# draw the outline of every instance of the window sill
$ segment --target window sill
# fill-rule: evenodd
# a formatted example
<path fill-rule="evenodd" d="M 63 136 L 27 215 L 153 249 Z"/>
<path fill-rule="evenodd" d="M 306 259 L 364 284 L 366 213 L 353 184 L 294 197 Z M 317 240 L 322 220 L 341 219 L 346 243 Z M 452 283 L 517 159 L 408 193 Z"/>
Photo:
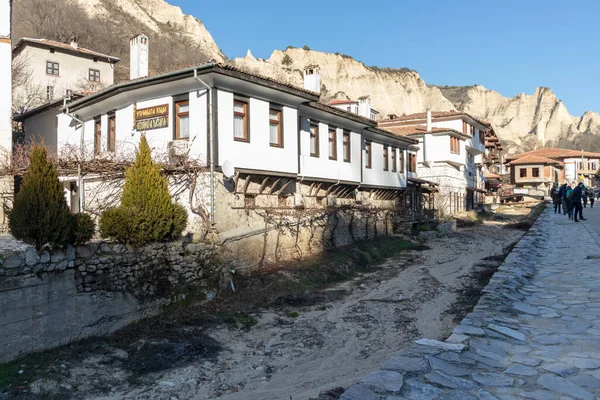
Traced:
<path fill-rule="evenodd" d="M 337 157 L 329 157 L 329 160 L 337 161 Z"/>
<path fill-rule="evenodd" d="M 234 141 L 238 142 L 242 142 L 249 143 L 249 139 L 245 138 L 240 138 L 234 137 Z"/>
<path fill-rule="evenodd" d="M 310 157 L 319 158 L 319 154 L 310 154 Z"/>
<path fill-rule="evenodd" d="M 270 147 L 279 148 L 284 148 L 283 144 L 280 144 L 270 143 Z"/>
<path fill-rule="evenodd" d="M 189 141 L 189 138 L 179 138 L 177 137 L 173 140 L 176 141 Z"/>
<path fill-rule="evenodd" d="M 351 163 L 351 160 L 343 160 L 343 162 L 347 163 Z"/>

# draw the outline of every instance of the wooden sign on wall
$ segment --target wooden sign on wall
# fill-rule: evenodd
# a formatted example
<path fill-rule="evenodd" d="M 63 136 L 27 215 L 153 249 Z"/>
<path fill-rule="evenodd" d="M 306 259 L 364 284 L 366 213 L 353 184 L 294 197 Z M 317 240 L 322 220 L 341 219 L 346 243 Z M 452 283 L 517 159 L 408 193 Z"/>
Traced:
<path fill-rule="evenodd" d="M 168 127 L 169 104 L 164 104 L 162 105 L 154 106 L 140 109 L 134 108 L 134 123 L 136 131 L 145 131 Z"/>

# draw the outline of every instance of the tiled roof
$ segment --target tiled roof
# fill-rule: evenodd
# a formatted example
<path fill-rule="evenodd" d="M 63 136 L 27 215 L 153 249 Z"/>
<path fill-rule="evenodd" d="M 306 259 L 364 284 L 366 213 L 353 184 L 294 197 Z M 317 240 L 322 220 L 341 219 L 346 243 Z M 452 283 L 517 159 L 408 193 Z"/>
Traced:
<path fill-rule="evenodd" d="M 411 126 L 389 127 L 381 127 L 380 125 L 380 129 L 384 129 L 393 133 L 407 136 L 416 135 L 421 135 L 428 132 L 425 126 Z M 432 133 L 436 133 L 448 132 L 457 133 L 463 135 L 464 134 L 453 129 L 433 127 L 431 131 Z"/>
<path fill-rule="evenodd" d="M 433 118 L 437 118 L 453 116 L 466 116 L 484 125 L 492 127 L 490 123 L 481 119 L 466 113 L 453 110 L 455 111 L 435 111 L 431 113 Z M 423 120 L 427 118 L 426 111 L 421 113 L 417 113 L 409 114 L 397 117 L 389 120 L 383 121 L 383 123 L 390 122 L 399 122 L 417 120 Z"/>
<path fill-rule="evenodd" d="M 326 104 L 319 102 L 311 102 L 307 104 L 314 108 L 320 109 L 320 110 L 332 113 L 343 117 L 352 119 L 366 124 L 370 126 L 374 126 L 377 124 L 370 119 L 354 113 Z"/>
<path fill-rule="evenodd" d="M 513 165 L 534 164 L 561 164 L 561 163 L 553 159 L 537 155 L 526 155 L 508 163 L 508 165 Z"/>
<path fill-rule="evenodd" d="M 14 47 L 13 51 L 17 49 L 24 44 L 29 43 L 38 44 L 50 48 L 56 48 L 64 50 L 71 52 L 74 52 L 96 57 L 107 58 L 116 61 L 121 61 L 118 57 L 108 55 L 94 51 L 81 47 L 74 47 L 68 44 L 46 39 L 22 38 Z"/>
<path fill-rule="evenodd" d="M 560 158 L 581 157 L 581 156 L 593 158 L 594 157 L 600 158 L 600 153 L 588 152 L 584 152 L 576 150 L 565 149 L 559 148 L 542 148 L 535 150 L 511 156 L 507 157 L 507 160 L 512 160 L 519 159 L 525 156 L 532 155 L 551 158 Z"/>
<path fill-rule="evenodd" d="M 357 101 L 349 100 L 334 100 L 327 103 L 330 105 L 344 104 L 348 104 L 357 103 Z"/>

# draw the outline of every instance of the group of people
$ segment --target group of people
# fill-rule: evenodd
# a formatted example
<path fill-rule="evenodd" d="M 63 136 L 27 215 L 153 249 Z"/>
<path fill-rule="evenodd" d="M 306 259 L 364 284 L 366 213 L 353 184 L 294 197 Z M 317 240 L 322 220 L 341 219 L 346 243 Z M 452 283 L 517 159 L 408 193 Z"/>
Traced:
<path fill-rule="evenodd" d="M 593 188 L 586 188 L 584 184 L 582 183 L 577 184 L 574 188 L 566 183 L 557 188 L 556 185 L 552 188 L 550 194 L 553 201 L 555 213 L 563 213 L 563 215 L 568 215 L 569 219 L 578 222 L 585 219 L 582 214 L 583 208 L 587 208 L 588 200 L 591 208 L 593 208 L 595 197 L 595 192 Z"/>

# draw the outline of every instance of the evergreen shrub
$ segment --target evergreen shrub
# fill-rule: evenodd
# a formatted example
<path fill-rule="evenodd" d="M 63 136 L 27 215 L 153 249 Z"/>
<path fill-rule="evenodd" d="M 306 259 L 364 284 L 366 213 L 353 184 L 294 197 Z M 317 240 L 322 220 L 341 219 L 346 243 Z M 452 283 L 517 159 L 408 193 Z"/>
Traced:
<path fill-rule="evenodd" d="M 134 164 L 127 169 L 120 206 L 106 210 L 102 215 L 100 221 L 100 232 L 102 237 L 111 239 L 126 244 L 139 246 L 152 242 L 166 241 L 177 238 L 185 228 L 187 221 L 187 213 L 184 207 L 173 202 L 169 193 L 167 178 L 161 175 L 160 166 L 152 161 L 150 148 L 145 137 L 142 136 Z"/>
<path fill-rule="evenodd" d="M 73 245 L 77 245 L 86 243 L 92 238 L 94 234 L 96 229 L 96 225 L 92 217 L 88 214 L 83 213 L 80 213 L 72 215 L 73 221 L 73 236 L 71 241 Z"/>

